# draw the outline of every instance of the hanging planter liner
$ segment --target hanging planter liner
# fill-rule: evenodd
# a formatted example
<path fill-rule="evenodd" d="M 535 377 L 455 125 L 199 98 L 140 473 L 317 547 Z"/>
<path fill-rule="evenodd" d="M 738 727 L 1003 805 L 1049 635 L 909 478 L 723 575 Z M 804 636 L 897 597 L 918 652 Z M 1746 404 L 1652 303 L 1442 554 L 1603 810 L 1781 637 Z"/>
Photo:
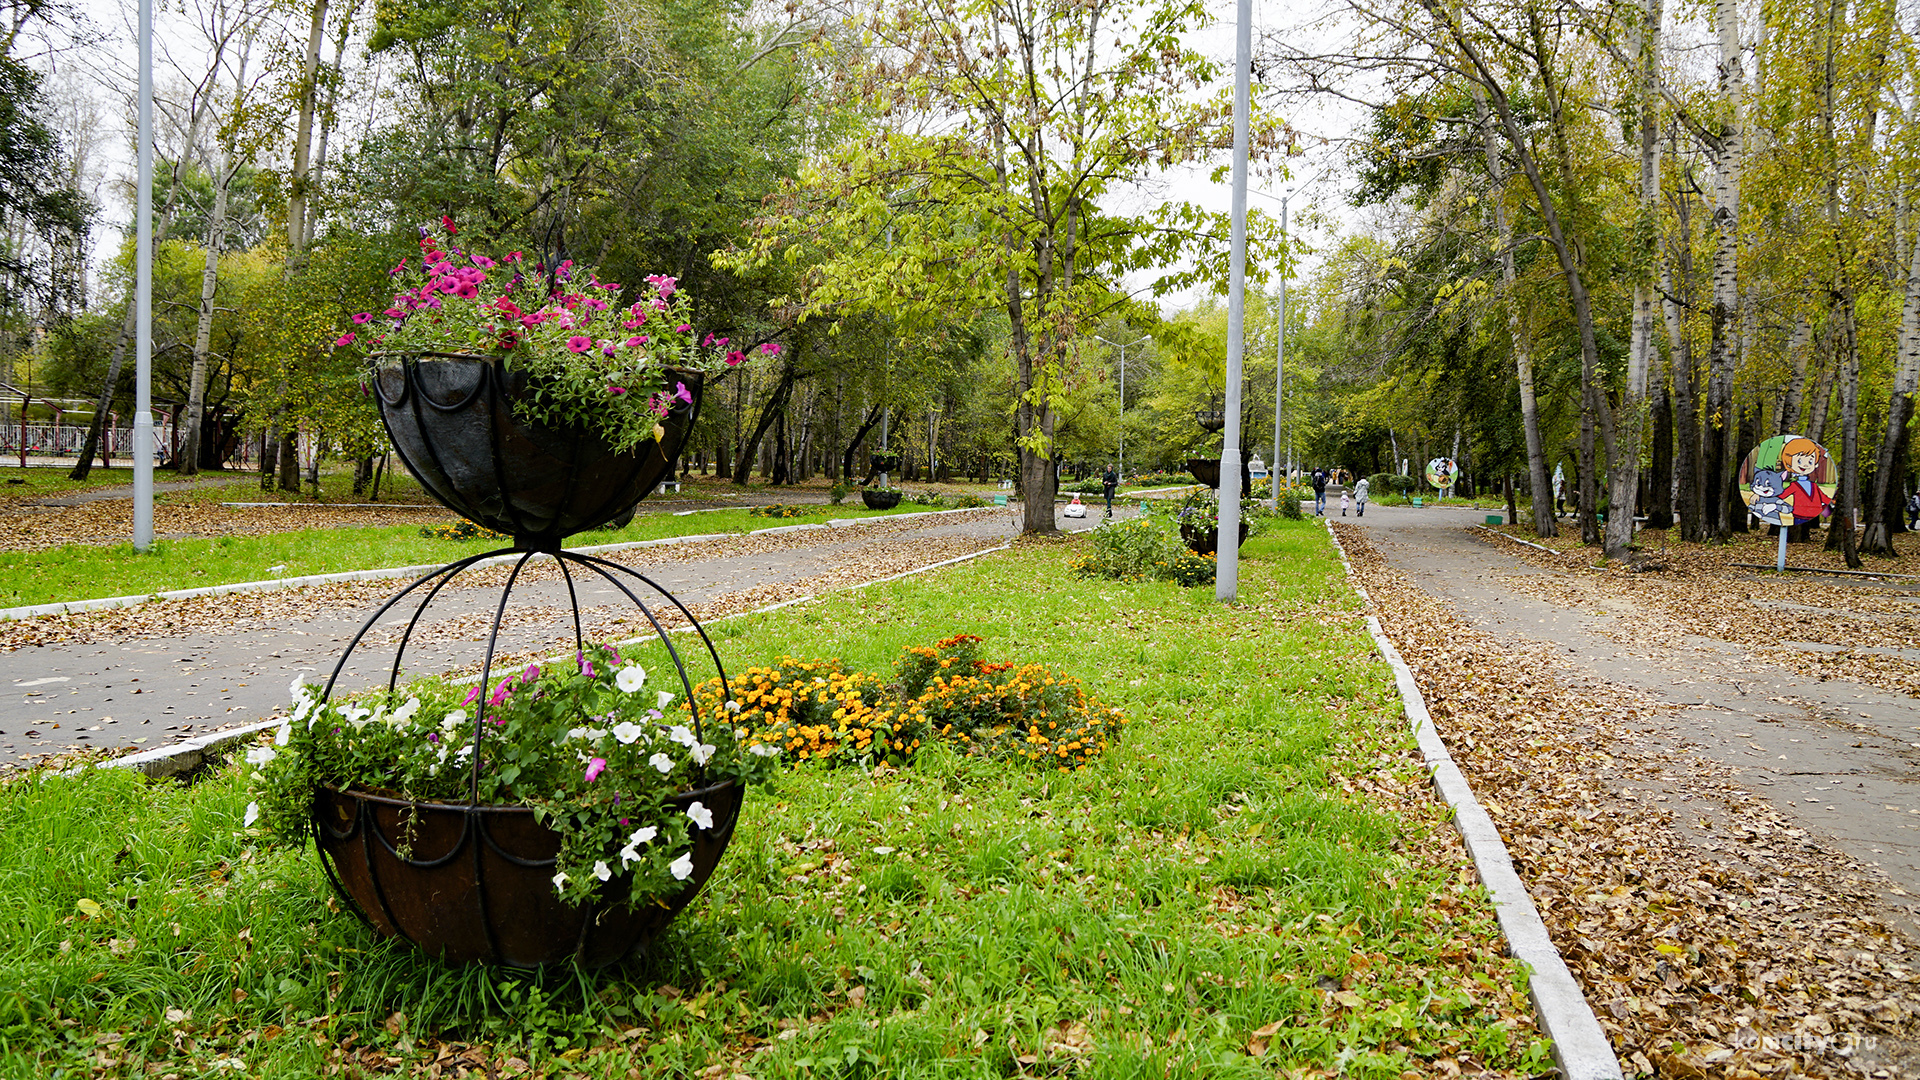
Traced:
<path fill-rule="evenodd" d="M 744 794 L 734 782 L 700 783 L 668 800 L 682 811 L 698 800 L 714 813 L 713 827 L 694 832 L 692 872 L 679 892 L 631 910 L 627 904 L 629 879 L 616 874 L 593 903 L 578 905 L 560 899 L 552 882 L 561 836 L 538 821 L 530 807 L 482 804 L 478 796 L 480 775 L 488 763 L 485 697 L 476 700 L 469 796 L 466 804 L 410 800 L 379 791 L 322 789 L 316 797 L 311 824 L 322 864 L 335 891 L 364 923 L 381 936 L 397 936 L 448 962 L 479 961 L 525 969 L 568 960 L 590 968 L 605 966 L 643 948 L 693 899 L 720 860 L 737 824 Z M 500 555 L 518 555 L 500 592 L 478 683 L 489 686 L 510 595 L 531 560 L 554 558 L 567 588 L 575 653 L 584 652 L 575 573 L 597 577 L 622 592 L 646 619 L 673 662 L 697 738 L 705 735 L 686 662 L 644 594 L 657 594 L 693 628 L 721 680 L 723 700 L 732 694 L 714 643 L 685 605 L 652 579 L 620 563 L 559 548 L 565 536 L 629 513 L 683 446 L 696 406 L 681 402 L 663 421 L 668 438 L 619 456 L 590 434 L 522 426 L 506 412 L 513 387 L 491 362 L 467 357 L 407 358 L 378 372 L 376 398 L 399 453 L 435 497 L 460 514 L 474 507 L 499 507 L 495 516 L 474 521 L 514 535 L 515 546 L 476 554 L 429 571 L 387 600 L 350 640 L 322 691 L 322 707 L 366 635 L 411 596 L 415 602 L 387 672 L 386 693 L 395 696 L 409 641 L 435 598 L 463 572 Z M 542 469 L 574 470 L 574 474 L 535 476 Z M 685 380 L 698 402 L 697 375 Z M 415 437 L 403 451 L 399 432 Z"/>
<path fill-rule="evenodd" d="M 677 401 L 659 423 L 666 437 L 645 441 L 629 451 L 616 451 L 585 428 L 553 428 L 525 423 L 513 414 L 512 402 L 526 392 L 525 375 L 505 369 L 495 357 L 434 353 L 376 354 L 372 385 L 383 423 L 398 456 L 434 499 L 478 525 L 514 537 L 517 550 L 555 551 L 566 536 L 607 525 L 620 527 L 630 520 L 634 506 L 663 479 L 672 479 L 672 465 L 688 437 L 702 394 L 704 378 L 699 372 L 673 371 L 673 380 L 686 384 L 693 401 Z"/>
<path fill-rule="evenodd" d="M 862 495 L 862 501 L 869 510 L 886 510 L 895 508 L 901 501 L 903 494 L 899 491 L 881 491 L 863 490 Z"/>
<path fill-rule="evenodd" d="M 1216 458 L 1189 458 L 1186 462 L 1186 466 L 1197 482 L 1207 487 L 1218 490 L 1220 486 L 1221 476 L 1221 462 Z M 1243 494 L 1251 490 L 1251 474 L 1247 463 L 1244 459 L 1241 464 L 1241 490 Z"/>
<path fill-rule="evenodd" d="M 870 468 L 873 473 L 890 473 L 899 469 L 901 458 L 898 454 L 870 454 Z"/>

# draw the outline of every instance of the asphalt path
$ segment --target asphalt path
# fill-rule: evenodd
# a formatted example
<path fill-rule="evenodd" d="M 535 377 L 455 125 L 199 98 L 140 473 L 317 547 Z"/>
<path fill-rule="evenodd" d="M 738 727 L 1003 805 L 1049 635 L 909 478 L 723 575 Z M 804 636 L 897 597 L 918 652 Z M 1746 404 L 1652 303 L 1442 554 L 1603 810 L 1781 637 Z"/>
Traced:
<path fill-rule="evenodd" d="M 403 579 L 357 589 L 342 603 L 338 586 L 222 597 L 231 614 L 209 627 L 181 629 L 175 602 L 142 605 L 117 618 L 111 640 L 97 635 L 0 652 L 0 765 L 83 747 L 146 749 L 271 717 L 287 703 L 294 678 L 323 682 L 383 596 L 399 591 Z M 642 570 L 691 607 L 759 592 L 774 595 L 815 578 L 846 588 L 851 577 L 878 578 L 964 551 L 1004 544 L 1018 533 L 1017 505 L 973 514 L 929 517 L 897 525 L 860 525 L 789 534 L 770 550 L 747 550 L 729 541 L 698 542 L 669 549 L 637 549 L 652 562 Z M 505 570 L 465 574 L 439 596 L 405 654 L 406 675 L 478 667 Z M 501 647 L 513 651 L 571 642 L 571 625 L 565 584 L 544 558 L 528 580 L 516 586 Z M 346 688 L 383 680 L 396 654 L 392 646 L 413 609 L 398 606 L 375 626 L 341 678 Z M 631 612 L 631 603 L 605 581 L 575 576 L 581 607 Z M 1056 518 L 1062 529 L 1089 529 L 1101 521 L 1097 507 L 1086 519 Z M 867 567 L 866 552 L 883 550 L 887 555 Z"/>
<path fill-rule="evenodd" d="M 1913 698 L 1847 680 L 1807 676 L 1751 655 L 1739 644 L 1696 635 L 1680 650 L 1650 647 L 1631 633 L 1638 614 L 1630 602 L 1604 599 L 1574 607 L 1551 603 L 1515 586 L 1524 580 L 1567 573 L 1525 562 L 1511 545 L 1472 528 L 1488 511 L 1373 505 L 1363 517 L 1333 518 L 1365 527 L 1380 554 L 1426 592 L 1451 602 L 1460 618 L 1496 637 L 1552 643 L 1587 678 L 1632 686 L 1668 704 L 1671 718 L 1650 723 L 1638 735 L 1651 744 L 1687 749 L 1729 765 L 1738 783 L 1775 806 L 1811 835 L 1808 842 L 1833 847 L 1887 874 L 1886 912 L 1920 933 L 1920 714 Z M 1886 589 L 1886 584 L 1824 577 L 1855 589 Z M 1704 851 L 1715 851 L 1719 841 L 1703 833 L 1692 838 Z"/>

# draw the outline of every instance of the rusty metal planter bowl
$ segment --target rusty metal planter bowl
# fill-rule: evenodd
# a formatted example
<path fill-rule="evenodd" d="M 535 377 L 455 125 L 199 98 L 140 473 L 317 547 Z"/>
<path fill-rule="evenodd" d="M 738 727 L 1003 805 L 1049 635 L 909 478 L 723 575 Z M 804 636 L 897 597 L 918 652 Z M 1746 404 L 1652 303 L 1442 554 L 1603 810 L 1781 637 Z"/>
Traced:
<path fill-rule="evenodd" d="M 329 879 L 368 925 L 384 937 L 398 936 L 446 962 L 484 961 L 517 967 L 535 967 L 570 959 L 587 968 L 603 967 L 645 947 L 696 895 L 717 865 L 733 834 L 742 804 L 742 788 L 730 781 L 680 793 L 669 802 L 682 811 L 698 800 L 714 812 L 713 828 L 694 832 L 693 870 L 677 895 L 629 909 L 623 876 L 606 883 L 599 901 L 579 906 L 560 899 L 551 881 L 561 836 L 536 820 L 532 808 L 417 802 L 358 791 L 319 790 L 314 807 L 314 835 Z"/>
<path fill-rule="evenodd" d="M 1218 526 L 1204 527 L 1190 523 L 1184 523 L 1179 527 L 1182 538 L 1190 550 L 1197 554 L 1217 553 L 1218 543 Z M 1243 545 L 1249 534 L 1250 528 L 1248 522 L 1241 520 L 1238 526 L 1239 545 Z"/>
<path fill-rule="evenodd" d="M 372 385 L 379 410 L 394 450 L 433 498 L 475 523 L 515 538 L 516 549 L 551 551 L 568 535 L 608 524 L 625 524 L 637 502 L 667 476 L 690 432 L 703 387 L 702 374 L 674 371 L 674 380 L 685 383 L 694 401 L 676 401 L 661 422 L 666 437 L 643 442 L 630 451 L 616 451 L 586 428 L 552 428 L 524 423 L 512 413 L 513 402 L 527 391 L 525 375 L 505 369 L 496 357 L 424 353 L 376 354 Z"/>
<path fill-rule="evenodd" d="M 901 501 L 903 494 L 899 491 L 886 491 L 862 490 L 862 501 L 868 509 L 877 511 L 891 509 L 897 506 Z"/>

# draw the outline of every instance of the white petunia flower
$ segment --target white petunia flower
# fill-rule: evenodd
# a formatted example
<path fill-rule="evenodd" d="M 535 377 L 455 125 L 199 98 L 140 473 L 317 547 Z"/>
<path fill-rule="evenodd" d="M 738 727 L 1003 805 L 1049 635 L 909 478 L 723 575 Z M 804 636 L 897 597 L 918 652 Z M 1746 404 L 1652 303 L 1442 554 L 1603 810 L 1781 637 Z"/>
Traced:
<path fill-rule="evenodd" d="M 621 848 L 618 854 L 622 864 L 623 868 L 631 863 L 639 861 L 642 857 L 633 845 L 629 845 Z"/>
<path fill-rule="evenodd" d="M 605 860 L 596 861 L 593 871 L 594 876 L 599 880 L 603 882 L 608 881 L 612 875 L 612 871 Z"/>
<path fill-rule="evenodd" d="M 710 830 L 713 825 L 713 812 L 698 801 L 694 801 L 686 812 L 687 817 L 703 830 Z"/>
<path fill-rule="evenodd" d="M 289 744 L 291 732 L 291 722 L 281 724 L 281 726 L 276 730 L 274 741 L 274 745 L 283 747 Z"/>
<path fill-rule="evenodd" d="M 648 759 L 648 764 L 655 768 L 663 774 L 669 774 L 673 769 L 675 763 L 669 756 L 663 753 L 656 752 Z"/>
<path fill-rule="evenodd" d="M 247 807 L 243 820 L 243 827 L 250 827 L 260 818 L 260 809 L 257 802 L 250 802 Z"/>
<path fill-rule="evenodd" d="M 705 765 L 717 748 L 711 744 L 701 743 L 691 748 L 691 756 L 697 765 Z"/>
<path fill-rule="evenodd" d="M 304 673 L 297 673 L 289 688 L 289 701 L 300 702 L 308 700 L 308 688 L 305 680 Z"/>
<path fill-rule="evenodd" d="M 684 745 L 690 748 L 697 745 L 697 739 L 689 728 L 683 725 L 676 725 L 670 730 L 669 737 L 671 741 Z"/>
<path fill-rule="evenodd" d="M 669 865 L 669 871 L 676 880 L 686 880 L 691 874 L 694 867 L 690 852 L 684 854 Z"/>
<path fill-rule="evenodd" d="M 659 691 L 657 694 L 656 708 L 663 710 L 674 700 L 675 695 L 666 691 Z"/>
<path fill-rule="evenodd" d="M 612 729 L 612 733 L 618 742 L 624 745 L 630 745 L 646 734 L 645 728 L 630 722 L 623 721 Z"/>
<path fill-rule="evenodd" d="M 619 669 L 614 681 L 618 689 L 625 693 L 634 693 L 640 690 L 645 684 L 647 677 L 645 670 L 636 663 Z"/>
<path fill-rule="evenodd" d="M 741 711 L 742 705 L 738 700 L 730 700 L 725 703 L 726 710 L 730 713 L 736 714 Z"/>
<path fill-rule="evenodd" d="M 771 745 L 762 743 L 749 747 L 748 752 L 756 756 L 769 757 L 778 755 L 781 752 L 779 748 Z"/>
<path fill-rule="evenodd" d="M 262 766 L 274 760 L 279 754 L 272 746 L 256 746 L 247 750 L 246 759 L 249 764 Z"/>
<path fill-rule="evenodd" d="M 297 705 L 291 717 L 291 721 L 297 721 L 307 718 L 309 713 L 314 709 L 315 701 L 312 697 L 303 696 L 298 699 Z M 312 725 L 309 720 L 309 729 Z"/>
<path fill-rule="evenodd" d="M 388 723 L 396 727 L 405 727 L 421 707 L 421 701 L 415 697 L 409 699 L 399 708 L 387 717 Z"/>
<path fill-rule="evenodd" d="M 629 838 L 628 845 L 633 847 L 650 842 L 657 836 L 658 831 L 656 827 L 650 826 L 645 826 L 636 830 Z"/>
<path fill-rule="evenodd" d="M 563 872 L 557 872 L 552 878 L 552 882 L 557 892 L 561 891 L 568 880 L 567 875 Z"/>
<path fill-rule="evenodd" d="M 467 721 L 468 715 L 464 709 L 454 709 L 447 713 L 441 724 L 443 730 L 453 730 Z"/>

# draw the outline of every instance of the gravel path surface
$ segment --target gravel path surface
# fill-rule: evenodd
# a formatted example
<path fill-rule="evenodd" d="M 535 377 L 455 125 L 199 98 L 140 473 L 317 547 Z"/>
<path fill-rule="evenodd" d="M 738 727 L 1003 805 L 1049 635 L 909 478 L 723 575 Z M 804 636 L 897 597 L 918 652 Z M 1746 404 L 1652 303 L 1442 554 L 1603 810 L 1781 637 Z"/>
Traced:
<path fill-rule="evenodd" d="M 148 747 L 266 718 L 284 705 L 294 676 L 324 681 L 353 635 L 400 584 L 379 580 L 152 603 L 136 607 L 0 624 L 0 683 L 11 690 L 0 702 L 0 768 L 78 747 Z M 704 620 L 798 597 L 843 588 L 1005 543 L 1017 533 L 1016 508 L 995 507 L 969 513 L 880 524 L 755 535 L 619 552 L 610 557 L 657 580 Z M 408 644 L 405 673 L 477 671 L 507 568 L 493 567 L 464 574 L 435 598 Z M 572 637 L 565 583 L 549 559 L 531 562 L 516 585 L 503 631 L 501 663 L 546 652 Z M 589 636 L 634 636 L 652 631 L 626 598 L 605 582 L 575 574 L 584 630 Z M 374 628 L 341 679 L 349 687 L 383 679 L 410 608 L 396 608 Z M 1063 530 L 1092 527 L 1096 518 L 1058 521 Z"/>

